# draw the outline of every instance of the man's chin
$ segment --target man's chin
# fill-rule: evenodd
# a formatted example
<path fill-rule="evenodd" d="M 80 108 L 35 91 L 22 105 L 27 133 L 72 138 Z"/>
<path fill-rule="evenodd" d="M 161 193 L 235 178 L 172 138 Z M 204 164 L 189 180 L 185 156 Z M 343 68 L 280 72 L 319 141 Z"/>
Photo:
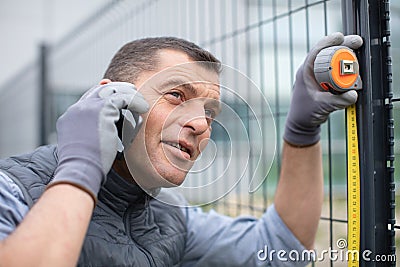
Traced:
<path fill-rule="evenodd" d="M 184 181 L 186 179 L 183 179 L 179 181 L 165 181 L 164 179 L 164 183 L 165 183 L 162 187 L 166 188 L 177 187 L 181 185 Z"/>
<path fill-rule="evenodd" d="M 141 187 L 146 190 L 151 190 L 156 189 L 161 187 L 166 188 L 178 187 L 179 186 L 183 183 L 186 177 L 186 173 L 182 178 L 181 176 L 183 175 L 177 175 L 173 177 L 168 177 L 166 178 L 160 175 L 157 175 L 157 177 L 153 177 L 148 179 L 145 180 L 147 181 L 136 180 L 135 178 L 136 183 Z"/>
<path fill-rule="evenodd" d="M 162 187 L 166 188 L 177 187 L 181 185 L 184 181 L 186 177 L 186 175 L 183 177 L 170 177 L 166 178 L 162 177 L 159 177 L 159 182 L 158 187 Z"/>

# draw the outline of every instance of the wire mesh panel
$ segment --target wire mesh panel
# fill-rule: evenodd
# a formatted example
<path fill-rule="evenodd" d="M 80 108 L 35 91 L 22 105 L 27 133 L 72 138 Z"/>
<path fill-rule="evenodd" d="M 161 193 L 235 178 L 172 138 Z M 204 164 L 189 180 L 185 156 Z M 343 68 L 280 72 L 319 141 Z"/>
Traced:
<path fill-rule="evenodd" d="M 55 142 L 55 121 L 85 90 L 98 83 L 114 53 L 125 43 L 135 39 L 152 36 L 175 36 L 190 40 L 209 50 L 219 58 L 227 68 L 226 81 L 234 90 L 222 94 L 223 101 L 236 117 L 230 122 L 231 117 L 220 114 L 235 135 L 226 134 L 226 128 L 215 125 L 209 150 L 205 151 L 204 158 L 211 157 L 212 165 L 202 168 L 203 172 L 190 174 L 186 186 L 191 187 L 209 186 L 210 190 L 191 191 L 185 196 L 194 204 L 204 204 L 205 209 L 213 208 L 220 212 L 233 216 L 245 214 L 260 216 L 273 201 L 277 181 L 279 176 L 281 161 L 282 136 L 296 71 L 313 45 L 323 36 L 342 29 L 342 0 L 268 0 L 231 0 L 227 1 L 199 0 L 144 0 L 140 1 L 111 1 L 64 38 L 49 48 L 47 60 L 47 85 L 50 95 L 51 103 L 48 130 L 46 134 L 48 142 Z M 320 252 L 329 248 L 341 251 L 337 244 L 338 240 L 346 239 L 347 232 L 346 163 L 345 124 L 344 111 L 334 112 L 322 127 L 321 139 L 323 150 L 325 197 L 321 220 L 317 236 L 316 251 Z M 33 114 L 27 125 L 1 132 L 7 135 L 7 143 L 16 130 L 28 129 L 37 141 L 37 100 L 33 97 L 37 92 L 37 68 L 31 68 L 22 74 L 20 82 L 11 86 L 20 89 L 1 98 L 2 108 L 13 103 L 7 101 L 18 95 L 33 101 L 24 106 Z M 316 261 L 316 266 L 347 266 L 346 260 L 325 255 Z M 255 192 L 248 192 L 252 177 L 258 177 L 258 181 L 263 181 Z M 4 156 L 8 153 L 4 139 L 0 139 L 0 146 Z M 0 116 L 2 125 L 9 123 L 10 119 L 2 112 Z M 27 150 L 36 144 L 31 140 L 26 144 L 20 144 Z M 220 173 L 228 178 L 227 182 L 217 183 Z M 9 149 L 10 153 L 19 152 L 23 149 Z M 28 112 L 22 108 L 16 114 Z M 226 165 L 233 166 L 227 171 Z M 241 94 L 234 95 L 236 89 Z"/>

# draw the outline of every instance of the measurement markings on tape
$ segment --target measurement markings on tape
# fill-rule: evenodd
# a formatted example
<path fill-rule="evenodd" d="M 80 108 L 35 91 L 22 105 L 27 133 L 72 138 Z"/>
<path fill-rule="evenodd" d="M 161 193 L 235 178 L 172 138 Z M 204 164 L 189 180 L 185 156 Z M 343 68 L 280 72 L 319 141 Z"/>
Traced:
<path fill-rule="evenodd" d="M 347 247 L 348 251 L 353 251 L 359 253 L 360 245 L 360 180 L 359 157 L 358 136 L 357 131 L 356 110 L 355 104 L 354 104 L 346 109 L 347 127 L 347 151 L 348 195 L 348 238 Z M 352 257 L 353 253 L 349 253 L 348 266 L 353 267 L 359 266 L 358 259 Z"/>

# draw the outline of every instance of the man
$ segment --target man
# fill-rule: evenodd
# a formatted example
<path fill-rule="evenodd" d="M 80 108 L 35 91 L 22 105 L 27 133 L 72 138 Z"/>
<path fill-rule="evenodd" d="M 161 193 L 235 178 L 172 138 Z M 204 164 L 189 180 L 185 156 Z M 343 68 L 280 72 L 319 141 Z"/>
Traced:
<path fill-rule="evenodd" d="M 299 251 L 312 249 L 321 210 L 323 195 L 321 152 L 319 141 L 320 124 L 326 120 L 330 113 L 354 103 L 357 98 L 356 92 L 351 91 L 341 95 L 333 95 L 320 91 L 313 75 L 313 62 L 318 52 L 325 47 L 343 45 L 356 49 L 363 44 L 359 36 L 344 36 L 338 32 L 322 39 L 312 50 L 297 73 L 291 105 L 286 124 L 282 157 L 282 169 L 274 203 L 260 219 L 241 217 L 234 219 L 213 212 L 205 213 L 198 208 L 179 208 L 151 198 L 149 193 L 161 198 L 173 199 L 178 205 L 186 202 L 181 196 L 158 192 L 159 188 L 181 184 L 210 135 L 212 118 L 217 114 L 220 95 L 218 84 L 219 61 L 206 51 L 187 41 L 175 38 L 149 38 L 130 42 L 120 49 L 111 62 L 100 85 L 90 90 L 60 118 L 57 124 L 58 146 L 41 147 L 29 154 L 0 161 L 0 266 L 139 266 L 254 266 L 261 265 L 284 266 L 305 265 L 301 262 L 280 261 L 277 257 L 263 261 L 257 257 L 257 252 L 266 246 L 272 250 Z M 133 114 L 141 114 L 144 122 L 130 145 L 136 129 L 130 129 L 124 155 L 116 157 L 119 140 L 117 126 L 121 109 L 127 109 Z"/>

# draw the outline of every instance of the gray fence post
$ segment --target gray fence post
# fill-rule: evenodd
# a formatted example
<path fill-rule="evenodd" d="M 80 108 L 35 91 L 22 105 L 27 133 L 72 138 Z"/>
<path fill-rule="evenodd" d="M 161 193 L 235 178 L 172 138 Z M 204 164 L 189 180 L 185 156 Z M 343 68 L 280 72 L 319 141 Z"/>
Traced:
<path fill-rule="evenodd" d="M 361 76 L 363 80 L 363 89 L 360 93 L 357 108 L 357 115 L 359 139 L 361 184 L 361 209 L 360 266 L 395 266 L 397 262 L 388 260 L 383 262 L 373 261 L 376 255 L 384 256 L 395 255 L 394 226 L 395 222 L 394 211 L 395 195 L 394 180 L 394 140 L 392 102 L 392 81 L 390 47 L 389 0 L 358 0 L 350 1 L 342 0 L 344 30 L 345 34 L 357 34 L 363 37 L 364 45 L 359 49 L 358 54 L 360 65 Z M 361 253 L 369 249 L 372 253 L 369 257 L 371 261 L 364 260 Z"/>
<path fill-rule="evenodd" d="M 47 138 L 48 132 L 49 104 L 48 87 L 48 71 L 47 67 L 48 47 L 46 44 L 42 43 L 39 48 L 39 67 L 40 69 L 38 83 L 39 81 L 39 115 L 38 113 L 40 125 L 39 130 L 39 145 L 44 145 L 48 142 Z"/>

